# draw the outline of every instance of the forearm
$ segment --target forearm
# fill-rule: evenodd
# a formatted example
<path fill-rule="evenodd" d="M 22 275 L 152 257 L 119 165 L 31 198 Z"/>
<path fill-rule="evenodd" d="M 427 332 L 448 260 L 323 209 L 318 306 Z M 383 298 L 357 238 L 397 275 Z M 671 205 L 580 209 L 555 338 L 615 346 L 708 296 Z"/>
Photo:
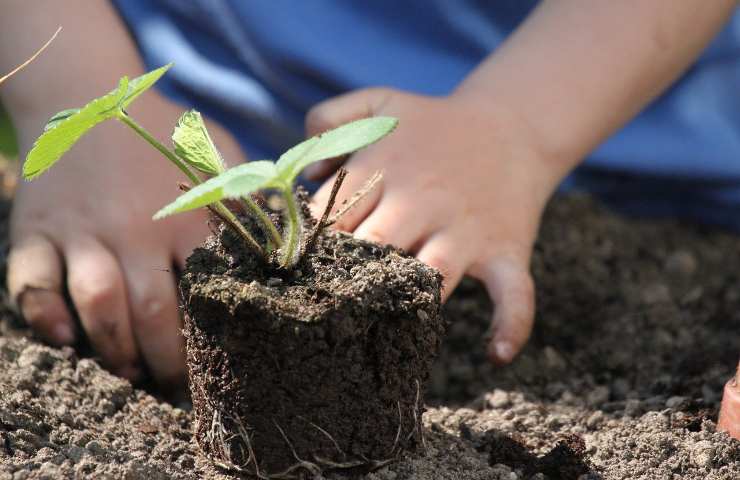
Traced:
<path fill-rule="evenodd" d="M 23 137 L 36 135 L 43 121 L 56 111 L 85 104 L 91 99 L 113 88 L 122 74 L 133 76 L 142 72 L 142 66 L 133 43 L 119 18 L 107 1 L 91 1 L 77 0 L 29 2 L 25 0 L 4 1 L 0 18 L 0 71 L 4 71 L 32 53 L 60 25 L 63 30 L 50 48 L 27 69 L 3 85 L 2 96 Z"/>
<path fill-rule="evenodd" d="M 543 155 L 558 161 L 563 175 L 609 136 L 632 118 L 686 70 L 721 28 L 737 4 L 731 0 L 704 1 L 700 0 L 637 0 L 603 1 L 583 0 L 553 1 L 543 2 L 508 40 L 463 82 L 455 93 L 459 98 L 489 99 L 488 107 L 505 109 L 519 119 L 529 128 Z"/>

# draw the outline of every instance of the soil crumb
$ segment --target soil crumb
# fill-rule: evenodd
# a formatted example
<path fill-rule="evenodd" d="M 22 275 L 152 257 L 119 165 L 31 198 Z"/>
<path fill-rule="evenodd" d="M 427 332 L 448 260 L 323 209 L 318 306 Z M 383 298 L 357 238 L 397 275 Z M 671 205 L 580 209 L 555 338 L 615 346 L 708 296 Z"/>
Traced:
<path fill-rule="evenodd" d="M 430 380 L 424 424 L 424 448 L 378 470 L 358 477 L 370 480 L 437 480 L 654 479 L 727 480 L 740 478 L 740 443 L 716 432 L 714 423 L 723 385 L 737 364 L 740 326 L 740 241 L 735 235 L 669 222 L 626 219 L 606 210 L 585 196 L 557 197 L 548 209 L 532 265 L 538 286 L 538 316 L 533 337 L 523 354 L 510 366 L 496 369 L 486 362 L 483 341 L 492 310 L 481 284 L 465 280 L 444 309 L 451 326 Z M 0 480 L 79 478 L 104 479 L 222 479 L 237 478 L 211 468 L 193 447 L 191 414 L 161 401 L 102 370 L 94 359 L 79 358 L 72 350 L 45 347 L 22 327 L 3 302 L 0 325 Z M 350 474 L 327 473 L 326 479 L 359 478 Z"/>

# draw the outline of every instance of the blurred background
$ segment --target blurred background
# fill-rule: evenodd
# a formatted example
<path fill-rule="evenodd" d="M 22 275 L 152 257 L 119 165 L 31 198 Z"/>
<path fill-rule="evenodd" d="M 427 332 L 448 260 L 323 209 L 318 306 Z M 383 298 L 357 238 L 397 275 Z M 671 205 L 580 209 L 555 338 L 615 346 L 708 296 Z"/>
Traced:
<path fill-rule="evenodd" d="M 0 158 L 3 160 L 15 159 L 18 154 L 18 149 L 15 135 L 15 131 L 8 115 L 1 102 L 0 104 Z"/>

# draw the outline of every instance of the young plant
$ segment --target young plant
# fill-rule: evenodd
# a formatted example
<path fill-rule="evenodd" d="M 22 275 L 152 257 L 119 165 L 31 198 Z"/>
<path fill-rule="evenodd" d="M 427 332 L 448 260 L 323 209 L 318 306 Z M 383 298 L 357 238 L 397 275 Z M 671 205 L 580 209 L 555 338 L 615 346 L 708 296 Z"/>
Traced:
<path fill-rule="evenodd" d="M 277 252 L 280 265 L 287 268 L 294 266 L 300 258 L 302 244 L 310 243 L 303 229 L 304 222 L 294 192 L 296 178 L 306 166 L 319 161 L 349 154 L 377 141 L 392 131 L 397 124 L 397 119 L 389 117 L 375 117 L 358 120 L 311 138 L 289 149 L 275 162 L 268 160 L 254 161 L 228 169 L 207 131 L 201 115 L 192 109 L 181 116 L 172 136 L 173 150 L 168 149 L 128 115 L 126 109 L 136 98 L 153 85 L 172 65 L 167 65 L 131 80 L 124 76 L 116 89 L 80 108 L 65 110 L 52 117 L 29 153 L 23 168 L 23 177 L 30 180 L 42 174 L 64 155 L 85 133 L 103 121 L 115 119 L 125 124 L 157 150 L 180 170 L 192 184 L 186 192 L 154 215 L 154 219 L 160 219 L 176 213 L 207 207 L 240 235 L 251 249 L 266 258 L 273 252 Z M 275 190 L 283 197 L 283 210 L 282 235 L 267 213 L 250 196 L 261 189 Z M 261 244 L 224 203 L 228 199 L 242 202 L 263 233 L 265 244 Z M 204 181 L 199 174 L 210 177 Z"/>

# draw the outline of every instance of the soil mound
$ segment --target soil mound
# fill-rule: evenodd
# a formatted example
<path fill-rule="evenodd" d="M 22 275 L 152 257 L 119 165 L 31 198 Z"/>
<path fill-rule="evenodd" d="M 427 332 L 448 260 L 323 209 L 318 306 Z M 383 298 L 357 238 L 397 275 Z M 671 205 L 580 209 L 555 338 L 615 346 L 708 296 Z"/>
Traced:
<path fill-rule="evenodd" d="M 430 380 L 429 407 L 423 418 L 426 448 L 361 477 L 370 480 L 433 479 L 509 480 L 522 479 L 740 479 L 740 443 L 715 430 L 715 416 L 724 382 L 732 375 L 740 347 L 740 240 L 736 236 L 670 222 L 628 220 L 604 210 L 585 196 L 554 199 L 546 217 L 532 266 L 538 285 L 538 317 L 532 341 L 513 365 L 497 369 L 486 363 L 482 341 L 492 309 L 480 284 L 466 280 L 444 309 L 451 326 Z M 83 478 L 167 479 L 235 478 L 208 466 L 193 447 L 191 414 L 159 400 L 100 369 L 93 359 L 79 359 L 72 351 L 49 348 L 32 339 L 5 307 L 0 324 L 0 480 Z M 330 473 L 326 478 L 350 478 Z"/>

